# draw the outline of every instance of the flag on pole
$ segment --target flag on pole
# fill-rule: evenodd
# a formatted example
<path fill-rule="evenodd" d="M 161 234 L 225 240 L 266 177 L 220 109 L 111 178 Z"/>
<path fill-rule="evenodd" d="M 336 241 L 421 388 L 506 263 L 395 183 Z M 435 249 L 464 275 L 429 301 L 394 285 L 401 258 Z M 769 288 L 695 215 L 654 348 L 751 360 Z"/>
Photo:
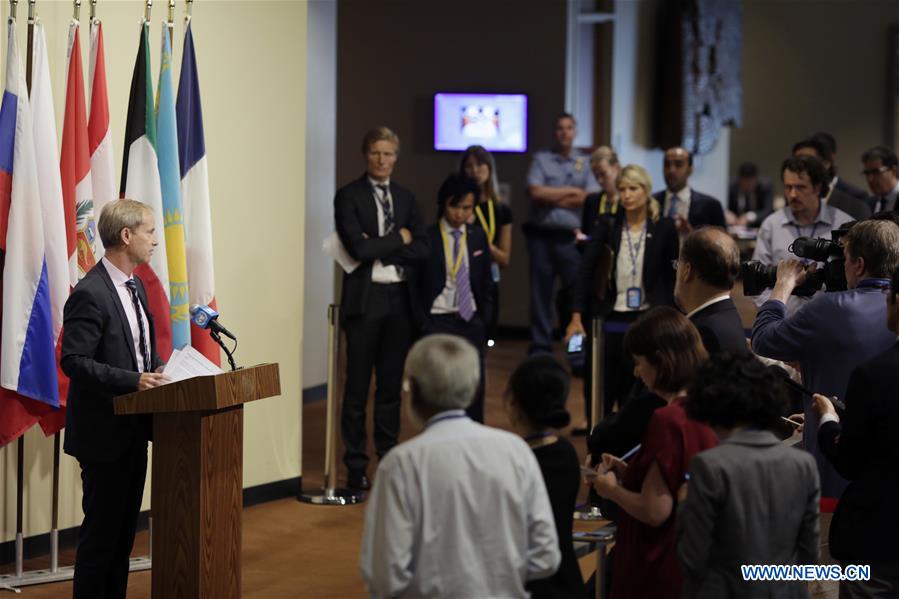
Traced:
<path fill-rule="evenodd" d="M 120 195 L 147 204 L 154 213 L 157 231 L 164 225 L 163 209 L 156 149 L 156 121 L 154 112 L 148 36 L 150 22 L 144 21 L 141 27 L 141 36 L 133 74 L 127 115 Z M 158 353 L 163 360 L 167 360 L 172 351 L 172 331 L 168 293 L 169 281 L 165 243 L 160 243 L 154 252 L 149 264 L 142 264 L 136 271 L 144 283 L 148 295 L 150 311 L 154 320 Z"/>
<path fill-rule="evenodd" d="M 184 216 L 190 304 L 208 305 L 216 309 L 214 285 L 212 235 L 207 162 L 196 60 L 191 26 L 189 21 L 185 35 L 176 107 L 177 117 L 181 183 L 181 193 Z M 191 325 L 192 345 L 214 363 L 220 365 L 220 351 L 206 331 Z"/>
<path fill-rule="evenodd" d="M 161 60 L 157 96 L 157 137 L 158 163 L 165 220 L 164 224 L 165 240 L 168 263 L 173 349 L 180 349 L 191 343 L 187 268 L 185 250 L 185 235 L 180 190 L 180 180 L 178 142 L 175 108 L 175 96 L 172 81 L 171 47 L 169 28 L 163 24 Z"/>
<path fill-rule="evenodd" d="M 0 223 L 0 242 L 5 253 L 3 270 L 2 317 L 2 341 L 0 345 L 0 386 L 55 407 L 59 406 L 59 396 L 55 345 L 53 341 L 53 316 L 42 207 L 34 145 L 34 131 L 24 74 L 19 60 L 15 21 L 10 18 L 8 30 L 8 46 L 6 84 L 0 109 L 0 207 L 4 217 Z"/>
<path fill-rule="evenodd" d="M 37 22 L 34 29 L 32 72 L 32 87 L 30 93 L 30 102 L 33 109 L 34 144 L 36 164 L 44 227 L 47 268 L 51 305 L 52 329 L 52 343 L 55 349 L 58 380 L 60 410 L 52 411 L 41 419 L 40 423 L 46 435 L 51 435 L 65 426 L 65 401 L 69 383 L 68 379 L 58 366 L 61 349 L 61 332 L 63 321 L 63 309 L 70 290 L 69 267 L 64 202 L 61 181 L 60 159 L 57 147 L 57 135 L 45 32 L 43 25 Z"/>
<path fill-rule="evenodd" d="M 94 213 L 83 74 L 80 43 L 80 23 L 73 19 L 69 24 L 67 58 L 66 92 L 60 163 L 61 182 L 66 213 L 66 229 L 68 246 L 70 285 L 74 286 L 95 264 L 96 223 Z"/>
<path fill-rule="evenodd" d="M 117 198 L 115 170 L 108 103 L 104 45 L 102 24 L 99 19 L 92 19 L 90 27 L 90 61 L 89 65 L 90 93 L 88 132 L 91 176 L 94 200 L 94 214 L 97 221 L 105 205 Z M 95 246 L 95 256 L 98 261 L 105 253 L 101 241 L 96 241 Z"/>

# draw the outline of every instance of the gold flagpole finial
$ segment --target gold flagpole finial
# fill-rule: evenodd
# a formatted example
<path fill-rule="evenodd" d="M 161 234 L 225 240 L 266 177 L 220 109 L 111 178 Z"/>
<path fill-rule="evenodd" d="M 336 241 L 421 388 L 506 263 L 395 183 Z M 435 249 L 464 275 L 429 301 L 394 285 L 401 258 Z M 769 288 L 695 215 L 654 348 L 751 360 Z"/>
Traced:
<path fill-rule="evenodd" d="M 169 0 L 168 5 L 168 22 L 171 28 L 174 22 L 175 6 L 175 0 Z"/>
<path fill-rule="evenodd" d="M 73 20 L 80 21 L 81 0 L 73 0 Z"/>
<path fill-rule="evenodd" d="M 17 8 L 18 0 L 10 0 L 10 18 L 12 19 L 16 19 L 17 17 Z"/>
<path fill-rule="evenodd" d="M 29 0 L 29 6 L 28 17 L 29 23 L 35 23 L 36 4 L 36 0 Z"/>
<path fill-rule="evenodd" d="M 186 0 L 186 21 L 189 21 L 192 17 L 193 1 L 195 0 Z"/>
<path fill-rule="evenodd" d="M 97 0 L 91 0 L 90 3 L 90 20 L 92 21 L 95 19 L 96 15 L 96 10 Z"/>
<path fill-rule="evenodd" d="M 145 13 L 144 15 L 145 21 L 150 22 L 151 12 L 152 7 L 153 3 L 153 0 L 146 0 Z"/>

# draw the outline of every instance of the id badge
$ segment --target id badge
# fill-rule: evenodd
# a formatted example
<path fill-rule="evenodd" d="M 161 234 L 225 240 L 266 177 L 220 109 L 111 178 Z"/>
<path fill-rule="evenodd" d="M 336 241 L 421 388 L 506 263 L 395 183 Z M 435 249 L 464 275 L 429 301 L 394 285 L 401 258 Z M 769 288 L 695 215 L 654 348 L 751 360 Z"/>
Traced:
<path fill-rule="evenodd" d="M 628 309 L 635 310 L 640 308 L 642 304 L 642 295 L 641 288 L 637 287 L 629 287 L 626 292 L 626 304 Z"/>
<path fill-rule="evenodd" d="M 500 268 L 495 262 L 491 262 L 491 271 L 492 279 L 494 283 L 499 283 L 501 279 Z"/>

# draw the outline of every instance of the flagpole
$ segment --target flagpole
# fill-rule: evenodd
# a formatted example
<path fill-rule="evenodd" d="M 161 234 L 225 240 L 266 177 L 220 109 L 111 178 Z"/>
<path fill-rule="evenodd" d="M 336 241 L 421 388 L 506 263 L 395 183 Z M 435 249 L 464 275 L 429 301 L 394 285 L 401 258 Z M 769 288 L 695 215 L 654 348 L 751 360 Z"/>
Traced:
<path fill-rule="evenodd" d="M 153 3 L 153 0 L 146 0 L 145 10 L 144 17 L 145 22 L 151 22 L 151 11 Z"/>
<path fill-rule="evenodd" d="M 192 18 L 193 0 L 186 0 L 185 30 Z"/>
<path fill-rule="evenodd" d="M 170 42 L 173 46 L 174 21 L 175 9 L 175 0 L 169 0 L 168 5 L 168 16 L 167 25 L 169 32 L 169 36 Z"/>
<path fill-rule="evenodd" d="M 33 43 L 33 41 L 35 18 L 35 6 L 36 0 L 29 0 L 28 12 L 27 33 L 26 71 L 26 85 L 30 95 L 32 84 Z"/>
<path fill-rule="evenodd" d="M 97 0 L 91 0 L 90 5 L 90 14 L 89 12 L 90 21 L 93 22 L 95 18 Z"/>

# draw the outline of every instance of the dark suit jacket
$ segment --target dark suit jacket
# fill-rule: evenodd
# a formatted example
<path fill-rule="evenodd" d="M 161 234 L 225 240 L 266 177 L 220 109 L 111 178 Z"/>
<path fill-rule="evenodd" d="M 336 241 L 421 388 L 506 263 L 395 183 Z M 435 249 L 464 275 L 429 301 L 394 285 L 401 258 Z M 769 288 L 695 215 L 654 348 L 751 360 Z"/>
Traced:
<path fill-rule="evenodd" d="M 424 233 L 424 226 L 412 193 L 391 181 L 390 194 L 393 202 L 394 232 L 383 237 L 379 236 L 377 209 L 373 189 L 365 174 L 358 179 L 338 190 L 334 200 L 336 229 L 342 243 L 350 255 L 361 263 L 352 273 L 344 274 L 341 302 L 342 317 L 362 315 L 366 311 L 373 262 L 380 259 L 383 264 L 413 268 L 428 256 L 429 249 Z M 400 228 L 408 228 L 414 238 L 411 244 L 405 245 L 399 232 Z"/>
<path fill-rule="evenodd" d="M 725 227 L 725 221 L 723 209 L 721 203 L 715 198 L 697 191 L 691 188 L 691 195 L 690 206 L 688 214 L 688 222 L 695 228 L 703 226 L 710 226 Z M 657 192 L 652 196 L 659 202 L 660 209 L 664 209 L 665 195 L 665 190 Z"/>
<path fill-rule="evenodd" d="M 845 398 L 846 410 L 839 423 L 829 422 L 819 427 L 818 438 L 820 449 L 842 477 L 851 481 L 840 500 L 830 528 L 830 551 L 837 560 L 855 563 L 882 563 L 899 561 L 899 512 L 899 413 L 899 396 L 896 384 L 896 373 L 899 368 L 899 343 L 890 349 L 856 368 L 851 374 Z"/>
<path fill-rule="evenodd" d="M 616 260 L 626 216 L 622 210 L 615 215 L 604 215 L 596 226 L 583 256 L 575 284 L 572 311 L 584 313 L 586 311 L 594 315 L 605 315 L 613 310 L 617 294 L 616 273 Z M 673 220 L 661 217 L 657 222 L 650 221 L 647 230 L 642 276 L 642 283 L 646 296 L 645 301 L 651 306 L 674 304 L 673 295 L 675 273 L 670 262 L 678 258 L 679 248 L 678 236 Z M 612 253 L 612 259 L 607 291 L 604 300 L 600 301 L 594 294 L 594 276 L 605 247 Z"/>
<path fill-rule="evenodd" d="M 847 182 L 839 176 L 834 187 L 838 190 L 853 197 L 860 200 L 867 201 L 868 195 L 865 191 Z"/>
<path fill-rule="evenodd" d="M 581 231 L 586 235 L 590 235 L 598 222 L 600 217 L 599 209 L 603 198 L 606 195 L 604 191 L 590 194 L 586 196 L 582 212 Z M 606 201 L 606 211 L 602 214 L 609 214 L 611 209 L 610 202 Z M 615 211 L 617 213 L 617 206 Z"/>
<path fill-rule="evenodd" d="M 739 353 L 748 351 L 744 329 L 736 307 L 732 299 L 728 298 L 704 308 L 691 316 L 691 320 L 696 327 L 707 351 L 711 355 L 726 351 L 733 353 Z"/>
<path fill-rule="evenodd" d="M 741 208 L 738 203 L 740 193 L 739 188 L 736 182 L 730 183 L 728 193 L 728 209 L 735 214 L 740 215 L 746 212 L 751 211 L 756 213 L 756 218 L 754 222 L 749 224 L 757 226 L 772 212 L 773 206 L 773 187 L 769 181 L 765 180 L 759 179 L 757 184 L 750 198 L 749 205 Z"/>
<path fill-rule="evenodd" d="M 836 188 L 832 190 L 828 200 L 828 204 L 850 215 L 856 220 L 863 220 L 871 217 L 871 208 L 869 204 L 864 201 L 843 192 Z"/>
<path fill-rule="evenodd" d="M 415 279 L 419 301 L 412 305 L 419 306 L 416 320 L 422 330 L 426 330 L 431 307 L 445 287 L 447 273 L 444 246 L 438 224 L 430 225 L 426 230 L 426 235 L 431 251 L 427 260 L 419 270 Z M 491 273 L 491 256 L 486 236 L 480 227 L 466 225 L 470 283 L 479 318 L 483 324 L 490 323 L 494 308 L 494 294 L 491 289 L 494 284 Z"/>
<path fill-rule="evenodd" d="M 105 267 L 99 262 L 74 288 L 64 307 L 64 331 L 60 365 L 70 380 L 67 400 L 65 452 L 82 461 L 113 461 L 125 453 L 134 441 L 150 439 L 151 423 L 149 416 L 115 416 L 113 409 L 113 397 L 137 391 L 140 376 L 130 327 L 118 294 Z M 143 283 L 135 276 L 139 299 L 149 322 L 152 370 L 163 364 L 156 352 L 155 330 Z"/>

